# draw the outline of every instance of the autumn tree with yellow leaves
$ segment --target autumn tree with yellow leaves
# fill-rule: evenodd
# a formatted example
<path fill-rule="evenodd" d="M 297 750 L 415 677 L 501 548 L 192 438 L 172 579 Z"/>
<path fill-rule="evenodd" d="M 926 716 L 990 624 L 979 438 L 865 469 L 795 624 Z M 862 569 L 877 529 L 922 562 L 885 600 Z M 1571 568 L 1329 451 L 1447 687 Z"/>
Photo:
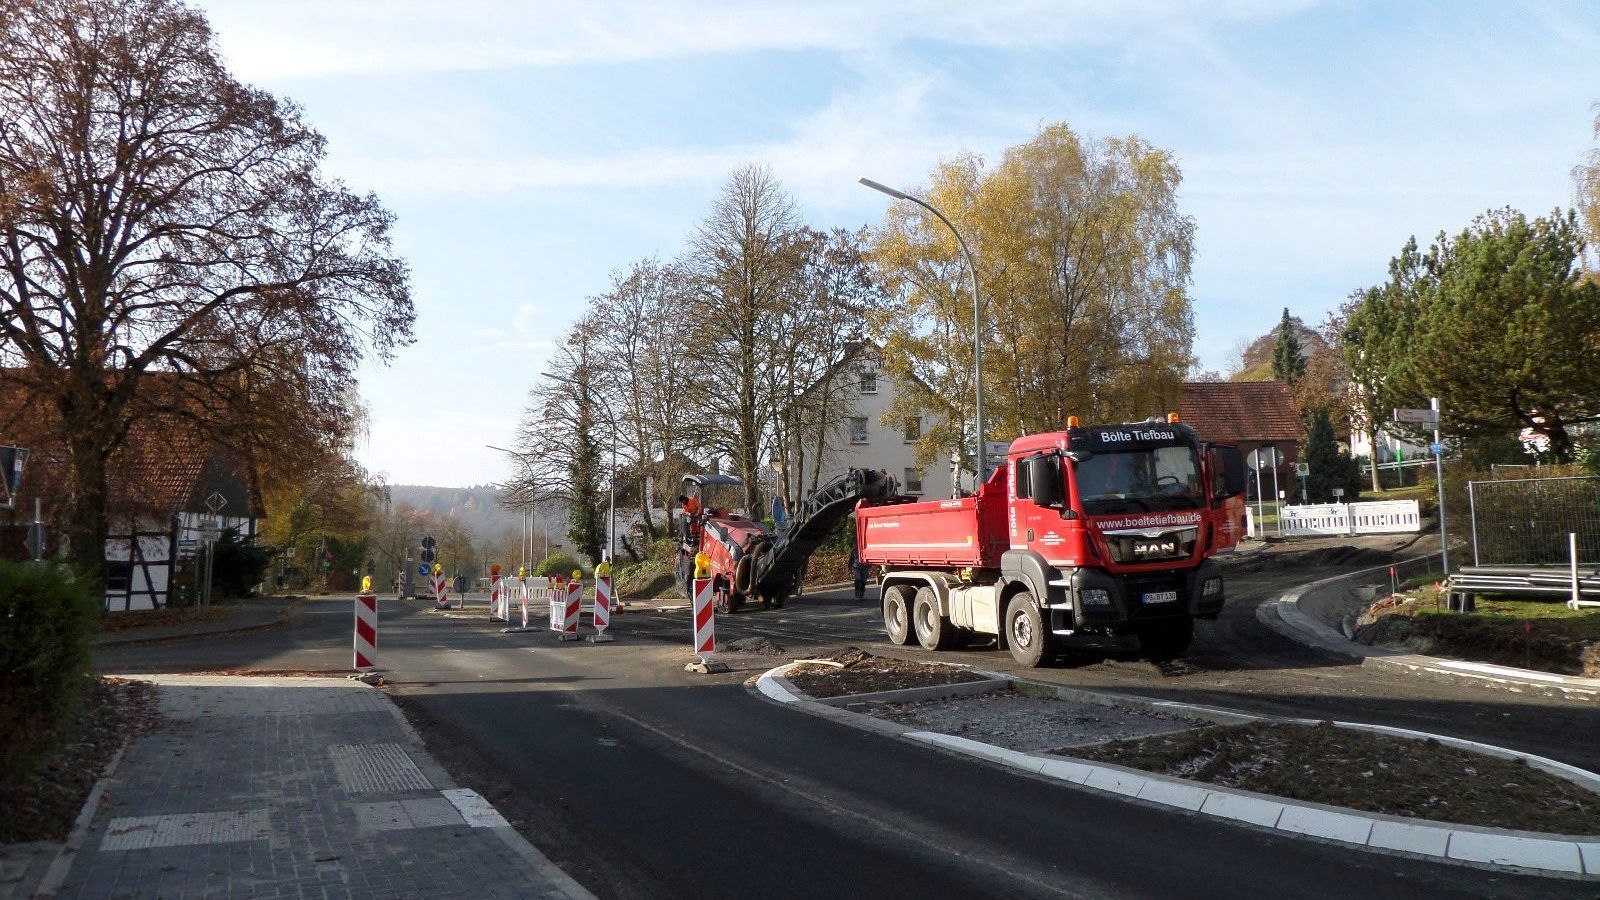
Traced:
<path fill-rule="evenodd" d="M 984 378 L 987 440 L 1063 428 L 1070 414 L 1091 421 L 1125 421 L 1175 409 L 1183 377 L 1192 360 L 1192 301 L 1188 294 L 1195 227 L 1176 202 L 1181 175 L 1173 155 L 1137 137 L 1088 139 L 1061 122 L 1042 128 L 1033 141 L 1008 149 L 993 169 L 971 154 L 941 164 L 921 195 L 956 223 L 975 253 L 983 305 Z M 912 204 L 900 201 L 873 233 L 870 256 L 892 301 L 878 328 L 886 337 L 884 367 L 902 388 L 886 425 L 928 412 L 933 420 L 918 447 L 919 462 L 926 464 L 972 444 L 972 298 L 959 247 L 947 228 Z"/>

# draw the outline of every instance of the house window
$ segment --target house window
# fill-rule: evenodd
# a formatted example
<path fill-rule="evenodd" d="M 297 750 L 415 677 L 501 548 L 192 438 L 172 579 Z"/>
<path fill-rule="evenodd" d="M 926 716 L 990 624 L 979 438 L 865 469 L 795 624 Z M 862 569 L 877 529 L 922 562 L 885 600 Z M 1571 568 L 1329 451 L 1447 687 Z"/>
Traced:
<path fill-rule="evenodd" d="M 853 444 L 868 444 L 867 417 L 850 417 L 848 421 L 850 432 L 850 442 Z"/>
<path fill-rule="evenodd" d="M 903 470 L 904 480 L 904 490 L 907 494 L 914 495 L 918 495 L 922 493 L 922 473 L 920 469 L 907 467 Z"/>
<path fill-rule="evenodd" d="M 878 373 L 874 370 L 862 370 L 860 378 L 860 392 L 863 394 L 874 394 L 878 393 Z"/>
<path fill-rule="evenodd" d="M 921 426 L 920 417 L 915 417 L 904 422 L 904 441 L 907 443 L 913 443 L 919 441 L 921 436 Z"/>

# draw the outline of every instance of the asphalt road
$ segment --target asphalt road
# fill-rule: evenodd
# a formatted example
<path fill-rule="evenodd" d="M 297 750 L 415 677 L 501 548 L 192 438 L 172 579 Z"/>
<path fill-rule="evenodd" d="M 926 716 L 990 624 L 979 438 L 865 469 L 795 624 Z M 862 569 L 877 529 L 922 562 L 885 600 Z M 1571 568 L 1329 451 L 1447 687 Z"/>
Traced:
<path fill-rule="evenodd" d="M 688 620 L 686 612 L 626 613 L 617 619 L 616 644 L 559 644 L 551 634 L 502 635 L 486 622 L 441 617 L 392 600 L 383 602 L 378 661 L 394 681 L 392 693 L 422 730 L 432 752 L 462 781 L 487 796 L 555 861 L 601 897 L 1032 896 L 1105 897 L 1596 897 L 1595 884 L 1526 877 L 1351 850 L 1112 798 L 879 737 L 789 710 L 751 695 L 742 682 L 784 658 L 737 655 L 730 676 L 688 675 Z M 1232 606 L 1220 621 L 1203 625 L 1188 661 L 1162 669 L 1139 661 L 1079 658 L 1030 674 L 1081 686 L 1282 712 L 1401 724 L 1482 738 L 1594 767 L 1600 713 L 1584 705 L 1405 677 L 1312 653 L 1256 625 L 1252 606 L 1293 581 L 1325 574 L 1300 565 L 1231 575 Z M 307 601 L 284 628 L 227 638 L 105 650 L 96 657 L 105 670 L 339 670 L 349 665 L 350 604 L 346 601 Z M 856 604 L 835 593 L 719 621 L 719 639 L 763 634 L 797 654 L 852 644 L 884 650 L 873 603 Z M 972 648 L 939 657 L 1007 669 L 1010 658 L 991 649 Z"/>

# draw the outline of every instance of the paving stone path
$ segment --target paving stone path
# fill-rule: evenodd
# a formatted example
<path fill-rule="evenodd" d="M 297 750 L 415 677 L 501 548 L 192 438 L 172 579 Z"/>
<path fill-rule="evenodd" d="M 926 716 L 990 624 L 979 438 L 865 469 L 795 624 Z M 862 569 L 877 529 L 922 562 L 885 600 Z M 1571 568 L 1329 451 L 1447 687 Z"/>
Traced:
<path fill-rule="evenodd" d="M 387 696 L 361 683 L 325 678 L 154 676 L 165 724 L 128 747 L 104 791 L 103 800 L 56 896 L 91 898 L 249 897 L 254 898 L 578 898 L 590 896 L 512 829 L 487 802 L 470 790 L 459 789 L 428 755 Z"/>

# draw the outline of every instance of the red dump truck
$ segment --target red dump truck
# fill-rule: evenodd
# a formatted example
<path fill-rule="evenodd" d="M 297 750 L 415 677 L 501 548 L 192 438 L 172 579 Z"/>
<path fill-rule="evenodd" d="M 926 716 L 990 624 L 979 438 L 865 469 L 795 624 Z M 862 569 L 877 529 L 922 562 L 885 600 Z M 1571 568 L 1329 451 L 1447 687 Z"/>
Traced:
<path fill-rule="evenodd" d="M 972 497 L 940 501 L 862 500 L 857 507 L 857 551 L 862 562 L 880 569 L 885 629 L 892 642 L 940 650 L 971 634 L 993 635 L 1021 664 L 1038 667 L 1069 646 L 1128 648 L 1137 640 L 1141 652 L 1156 660 L 1172 659 L 1187 651 L 1195 618 L 1216 618 L 1224 604 L 1223 576 L 1212 555 L 1234 547 L 1241 536 L 1246 469 L 1236 446 L 1203 443 L 1173 415 L 1137 423 L 1080 427 L 1074 416 L 1066 431 L 1025 436 L 1011 443 L 1005 460 Z"/>

